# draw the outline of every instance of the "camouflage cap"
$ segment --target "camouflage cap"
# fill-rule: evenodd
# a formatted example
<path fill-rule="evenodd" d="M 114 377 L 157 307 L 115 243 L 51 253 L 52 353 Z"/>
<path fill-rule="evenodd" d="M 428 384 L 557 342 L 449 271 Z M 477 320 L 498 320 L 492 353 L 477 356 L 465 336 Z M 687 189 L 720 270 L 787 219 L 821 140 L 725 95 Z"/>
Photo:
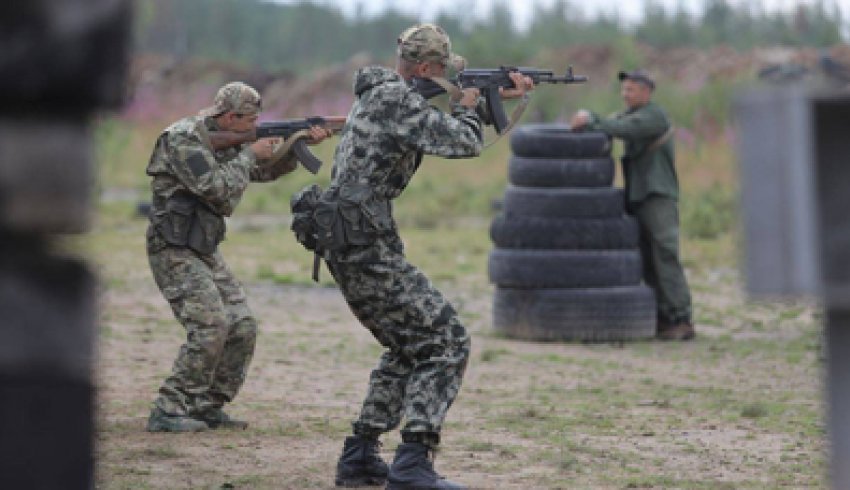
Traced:
<path fill-rule="evenodd" d="M 630 80 L 641 83 L 653 90 L 655 89 L 655 83 L 649 74 L 649 73 L 644 70 L 640 69 L 636 69 L 631 71 L 620 71 L 618 74 L 618 78 L 621 82 L 625 80 Z"/>
<path fill-rule="evenodd" d="M 259 113 L 262 107 L 261 96 L 255 89 L 242 82 L 230 82 L 219 89 L 215 97 L 213 106 L 206 108 L 200 112 L 202 116 L 209 117 L 215 117 L 231 111 L 241 115 L 254 115 Z"/>
<path fill-rule="evenodd" d="M 414 25 L 402 32 L 398 39 L 398 55 L 405 60 L 418 63 L 432 61 L 455 66 L 456 69 L 462 69 L 463 58 L 451 52 L 451 42 L 447 33 L 439 26 L 427 23 Z"/>

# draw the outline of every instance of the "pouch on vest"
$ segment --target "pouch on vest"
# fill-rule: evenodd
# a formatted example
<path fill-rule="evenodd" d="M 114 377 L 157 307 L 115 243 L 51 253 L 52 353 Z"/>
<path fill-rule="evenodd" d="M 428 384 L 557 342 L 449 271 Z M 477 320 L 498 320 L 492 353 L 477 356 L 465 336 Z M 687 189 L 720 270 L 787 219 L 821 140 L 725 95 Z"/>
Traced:
<path fill-rule="evenodd" d="M 209 255 L 215 252 L 219 243 L 223 240 L 225 232 L 225 226 L 223 218 L 209 210 L 194 197 L 184 193 L 176 193 L 165 202 L 165 216 L 154 225 L 167 243 L 174 246 L 187 247 L 201 254 Z"/>
<path fill-rule="evenodd" d="M 347 247 L 347 243 L 344 229 L 343 220 L 339 211 L 339 203 L 333 198 L 328 199 L 329 196 L 325 196 L 317 202 L 313 215 L 316 226 L 316 244 L 317 250 L 335 252 L 343 250 Z"/>
<path fill-rule="evenodd" d="M 208 255 L 215 252 L 219 243 L 223 240 L 225 232 L 225 226 L 224 219 L 220 216 L 212 212 L 199 202 L 195 209 L 195 219 L 190 228 L 187 246 L 193 250 L 201 254 Z"/>
<path fill-rule="evenodd" d="M 317 251 L 317 229 L 315 220 L 313 215 L 321 193 L 321 189 L 317 184 L 312 184 L 293 195 L 290 202 L 290 206 L 292 213 L 292 220 L 291 229 L 294 233 L 297 241 L 308 250 L 313 251 Z"/>
<path fill-rule="evenodd" d="M 154 225 L 168 244 L 183 247 L 187 246 L 189 237 L 190 229 L 194 220 L 196 201 L 190 197 L 180 194 L 176 194 L 167 200 L 165 204 L 165 216 Z"/>
<path fill-rule="evenodd" d="M 364 184 L 346 184 L 339 189 L 338 205 L 347 244 L 357 246 L 363 246 L 372 244 L 376 237 L 376 228 L 364 211 L 365 204 L 372 196 L 371 188 Z"/>

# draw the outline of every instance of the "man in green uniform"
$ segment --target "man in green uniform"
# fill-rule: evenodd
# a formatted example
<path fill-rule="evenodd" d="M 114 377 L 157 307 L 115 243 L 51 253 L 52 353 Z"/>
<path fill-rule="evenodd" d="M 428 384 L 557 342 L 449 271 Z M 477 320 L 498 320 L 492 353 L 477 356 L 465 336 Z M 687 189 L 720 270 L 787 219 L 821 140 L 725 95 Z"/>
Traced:
<path fill-rule="evenodd" d="M 658 338 L 665 340 L 690 340 L 696 335 L 691 318 L 691 297 L 679 256 L 679 225 L 678 206 L 679 188 L 674 162 L 673 127 L 663 110 L 651 100 L 656 84 L 643 69 L 629 72 L 620 72 L 621 93 L 627 107 L 626 111 L 609 118 L 602 118 L 586 110 L 580 110 L 572 117 L 571 124 L 574 130 L 584 128 L 604 132 L 625 142 L 625 152 L 622 163 L 628 212 L 636 217 L 641 231 L 641 250 L 645 281 L 655 290 L 658 307 Z"/>
<path fill-rule="evenodd" d="M 231 82 L 218 91 L 213 106 L 192 117 L 181 119 L 165 129 L 156 142 L 147 170 L 152 179 L 152 206 L 147 234 L 147 251 L 153 277 L 187 334 L 187 340 L 181 347 L 171 373 L 161 387 L 148 421 L 147 430 L 153 432 L 176 432 L 197 431 L 220 427 L 245 428 L 248 423 L 232 419 L 222 410 L 224 404 L 233 400 L 244 381 L 254 350 L 258 324 L 247 304 L 244 290 L 228 268 L 217 248 L 225 233 L 225 216 L 230 216 L 250 181 L 271 181 L 293 170 L 297 162 L 292 154 L 286 155 L 278 161 L 270 161 L 276 141 L 269 139 L 217 149 L 211 142 L 211 133 L 219 131 L 247 133 L 253 130 L 261 108 L 261 98 L 254 89 L 241 82 Z M 323 128 L 311 128 L 312 143 L 320 141 L 328 135 Z"/>
<path fill-rule="evenodd" d="M 316 222 L 327 223 L 329 240 L 340 243 L 334 250 L 325 249 L 324 258 L 352 312 L 385 349 L 370 378 L 367 393 L 357 420 L 353 424 L 353 435 L 346 439 L 337 467 L 336 482 L 337 486 L 366 486 L 387 483 L 387 489 L 455 489 L 463 487 L 437 475 L 429 458 L 439 443 L 443 421 L 458 392 L 470 352 L 470 338 L 452 305 L 420 270 L 408 262 L 391 211 L 391 202 L 402 193 L 423 161 L 424 153 L 451 158 L 477 157 L 482 148 L 482 122 L 478 89 L 463 89 L 452 102 L 450 115 L 432 106 L 410 84 L 416 78 L 443 77 L 448 65 L 454 60 L 448 35 L 438 26 L 423 23 L 407 30 L 398 38 L 396 70 L 375 66 L 363 68 L 354 75 L 355 100 L 335 154 L 331 185 L 321 196 L 315 210 Z M 403 422 L 402 439 L 390 468 L 380 459 L 378 438 Z M 519 73 L 510 75 L 518 88 L 503 92 L 503 98 L 520 97 L 533 83 Z M 295 203 L 303 202 L 307 190 L 294 198 Z"/>

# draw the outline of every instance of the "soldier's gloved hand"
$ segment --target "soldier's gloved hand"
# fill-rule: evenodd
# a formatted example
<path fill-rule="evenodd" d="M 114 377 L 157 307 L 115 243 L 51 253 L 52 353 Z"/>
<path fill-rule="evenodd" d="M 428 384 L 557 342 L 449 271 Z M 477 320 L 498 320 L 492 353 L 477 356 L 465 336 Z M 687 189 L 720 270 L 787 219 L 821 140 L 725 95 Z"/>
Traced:
<path fill-rule="evenodd" d="M 499 91 L 502 99 L 509 99 L 518 98 L 533 90 L 534 86 L 533 80 L 529 77 L 522 75 L 519 71 L 514 71 L 507 74 L 514 84 L 515 88 L 507 89 L 500 87 Z"/>
<path fill-rule="evenodd" d="M 579 109 L 572 117 L 570 121 L 570 125 L 572 130 L 578 130 L 583 128 L 589 124 L 590 120 L 590 112 L 584 109 Z"/>
<path fill-rule="evenodd" d="M 310 126 L 310 139 L 306 141 L 308 144 L 313 145 L 317 144 L 330 137 L 333 133 L 328 129 L 318 126 Z"/>
<path fill-rule="evenodd" d="M 268 159 L 272 156 L 277 140 L 276 138 L 266 138 L 259 140 L 250 145 L 250 148 L 257 158 L 258 159 Z"/>
<path fill-rule="evenodd" d="M 463 106 L 469 108 L 473 108 L 477 107 L 480 94 L 479 89 L 475 88 L 466 88 L 461 90 L 462 96 L 458 103 Z"/>

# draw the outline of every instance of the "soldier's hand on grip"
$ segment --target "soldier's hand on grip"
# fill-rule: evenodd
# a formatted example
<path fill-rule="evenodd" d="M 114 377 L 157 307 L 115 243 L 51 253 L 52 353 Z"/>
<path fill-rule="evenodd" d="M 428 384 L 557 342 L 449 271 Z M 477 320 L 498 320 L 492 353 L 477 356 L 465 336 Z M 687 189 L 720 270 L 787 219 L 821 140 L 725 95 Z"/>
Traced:
<path fill-rule="evenodd" d="M 499 92 L 502 99 L 509 99 L 518 98 L 524 95 L 528 92 L 534 89 L 534 81 L 530 78 L 517 71 L 514 71 L 508 74 L 508 75 L 514 84 L 515 88 L 507 89 L 500 87 Z"/>
<path fill-rule="evenodd" d="M 310 139 L 306 141 L 308 144 L 313 145 L 317 144 L 330 137 L 333 135 L 333 131 L 319 126 L 311 126 L 309 132 L 310 130 Z"/>
<path fill-rule="evenodd" d="M 467 88 L 461 90 L 462 96 L 458 103 L 464 107 L 473 108 L 477 106 L 480 95 L 479 89 L 475 88 Z"/>
<path fill-rule="evenodd" d="M 275 148 L 276 138 L 265 138 L 255 142 L 251 144 L 250 148 L 258 159 L 267 159 L 271 158 Z"/>

